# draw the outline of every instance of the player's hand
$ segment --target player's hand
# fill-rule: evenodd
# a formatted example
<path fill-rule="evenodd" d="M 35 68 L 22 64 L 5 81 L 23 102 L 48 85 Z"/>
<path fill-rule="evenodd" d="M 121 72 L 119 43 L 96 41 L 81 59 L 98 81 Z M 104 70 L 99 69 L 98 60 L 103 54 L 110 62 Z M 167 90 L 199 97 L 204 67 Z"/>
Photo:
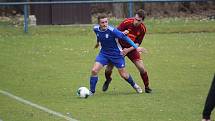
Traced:
<path fill-rule="evenodd" d="M 124 33 L 126 35 L 130 33 L 128 32 L 130 31 L 126 30 L 121 33 Z"/>
<path fill-rule="evenodd" d="M 142 47 L 138 47 L 136 50 L 140 53 L 144 52 L 142 53 L 148 53 L 147 49 Z"/>
<path fill-rule="evenodd" d="M 124 56 L 130 51 L 126 48 L 124 48 L 122 51 L 123 56 Z"/>
<path fill-rule="evenodd" d="M 96 43 L 95 47 L 94 45 L 94 49 L 98 48 L 99 47 L 99 43 Z"/>
<path fill-rule="evenodd" d="M 148 50 L 146 48 L 142 47 L 143 49 L 143 53 L 147 54 L 148 52 Z"/>

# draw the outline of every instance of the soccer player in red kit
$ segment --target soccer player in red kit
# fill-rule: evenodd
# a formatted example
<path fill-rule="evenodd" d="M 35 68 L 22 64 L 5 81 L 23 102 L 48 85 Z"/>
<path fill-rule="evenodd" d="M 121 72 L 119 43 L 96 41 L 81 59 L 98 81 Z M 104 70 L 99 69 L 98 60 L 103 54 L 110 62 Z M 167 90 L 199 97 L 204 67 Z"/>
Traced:
<path fill-rule="evenodd" d="M 145 15 L 144 10 L 140 9 L 135 13 L 135 17 L 125 19 L 118 27 L 119 30 L 121 31 L 134 41 L 134 43 L 138 46 L 140 46 L 144 37 L 146 32 L 146 28 L 143 22 Z M 133 47 L 127 43 L 119 40 L 120 45 L 121 45 L 123 50 L 122 53 L 123 55 L 128 57 L 134 64 L 139 71 L 141 77 L 143 81 L 145 88 L 145 92 L 147 93 L 151 93 L 152 90 L 150 89 L 149 84 L 149 80 L 147 70 L 146 70 L 142 60 L 141 57 L 140 53 Z M 111 77 L 113 66 L 114 65 L 110 64 L 106 67 L 105 74 L 106 80 L 103 86 L 103 91 L 107 91 L 107 90 L 112 79 Z"/>

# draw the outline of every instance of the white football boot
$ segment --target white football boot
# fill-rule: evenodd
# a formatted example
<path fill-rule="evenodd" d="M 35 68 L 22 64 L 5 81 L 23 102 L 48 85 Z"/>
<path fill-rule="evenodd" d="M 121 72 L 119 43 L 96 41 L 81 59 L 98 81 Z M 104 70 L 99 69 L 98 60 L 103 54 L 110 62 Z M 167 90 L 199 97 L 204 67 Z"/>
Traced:
<path fill-rule="evenodd" d="M 141 87 L 135 83 L 134 87 L 133 87 L 136 91 L 138 93 L 142 93 L 143 92 Z"/>

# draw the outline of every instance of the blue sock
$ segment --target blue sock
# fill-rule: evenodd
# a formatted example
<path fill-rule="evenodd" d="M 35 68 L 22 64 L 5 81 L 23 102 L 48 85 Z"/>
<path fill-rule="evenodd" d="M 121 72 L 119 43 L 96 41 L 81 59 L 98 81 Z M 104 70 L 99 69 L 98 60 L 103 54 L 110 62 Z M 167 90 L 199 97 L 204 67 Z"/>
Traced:
<path fill-rule="evenodd" d="M 96 85 L 98 80 L 98 76 L 94 77 L 91 76 L 90 79 L 90 91 L 93 93 L 95 93 Z"/>
<path fill-rule="evenodd" d="M 130 74 L 128 79 L 124 79 L 133 87 L 134 87 L 135 83 L 132 78 Z"/>

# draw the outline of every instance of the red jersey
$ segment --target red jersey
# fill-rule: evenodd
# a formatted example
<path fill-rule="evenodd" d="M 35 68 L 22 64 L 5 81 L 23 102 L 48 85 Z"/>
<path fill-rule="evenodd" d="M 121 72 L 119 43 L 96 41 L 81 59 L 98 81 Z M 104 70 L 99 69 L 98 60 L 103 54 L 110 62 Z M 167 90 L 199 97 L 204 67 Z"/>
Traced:
<path fill-rule="evenodd" d="M 126 30 L 130 31 L 129 32 L 129 34 L 127 35 L 130 39 L 134 41 L 134 43 L 138 43 L 139 45 L 141 44 L 146 32 L 146 28 L 144 24 L 142 22 L 140 25 L 136 26 L 134 26 L 133 21 L 134 23 L 134 18 L 129 18 L 125 19 L 118 27 L 118 30 L 122 31 L 122 32 Z M 123 48 L 127 48 L 131 47 L 131 45 L 124 41 L 120 40 L 119 42 L 122 47 Z"/>

